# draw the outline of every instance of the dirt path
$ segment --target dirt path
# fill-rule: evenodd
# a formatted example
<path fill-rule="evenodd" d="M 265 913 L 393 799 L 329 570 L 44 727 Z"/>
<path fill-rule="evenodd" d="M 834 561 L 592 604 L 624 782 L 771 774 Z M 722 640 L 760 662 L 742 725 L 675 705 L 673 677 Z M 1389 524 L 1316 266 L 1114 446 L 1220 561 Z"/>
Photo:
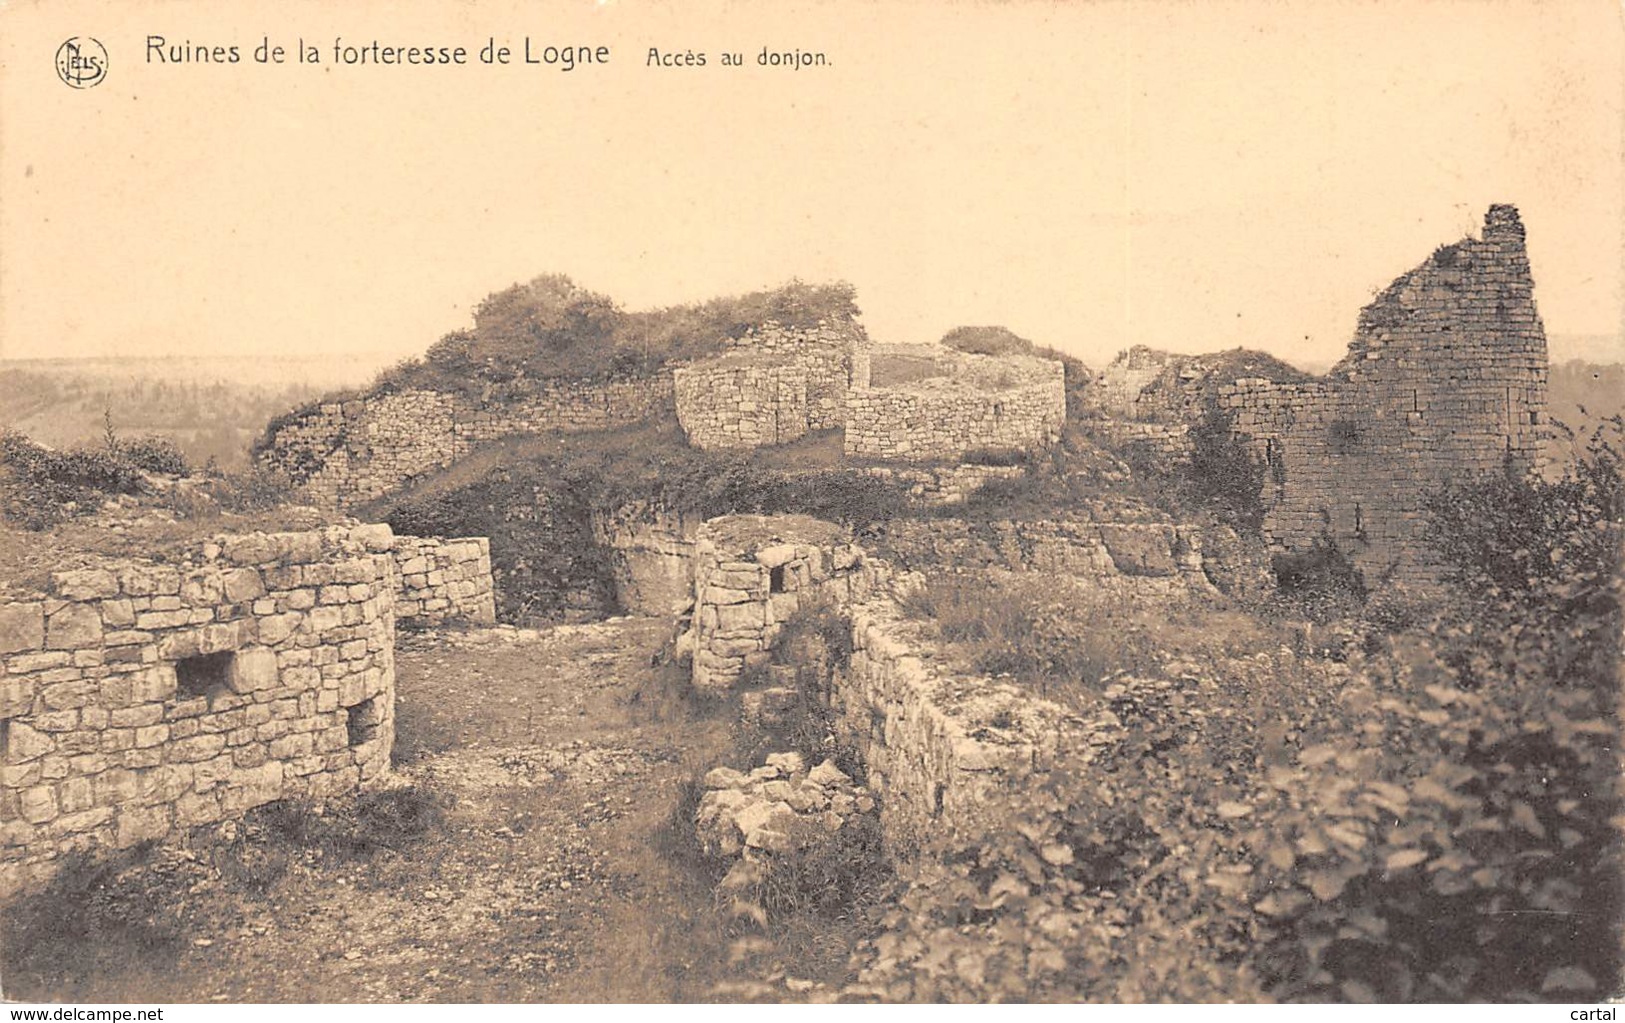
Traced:
<path fill-rule="evenodd" d="M 809 997 L 806 979 L 839 981 L 847 942 L 837 926 L 779 936 L 787 957 L 768 941 L 742 948 L 723 931 L 707 881 L 681 859 L 671 820 L 686 780 L 730 755 L 733 729 L 727 719 L 701 714 L 675 694 L 671 670 L 650 666 L 670 634 L 668 621 L 621 619 L 536 632 L 507 629 L 432 637 L 403 637 L 398 658 L 398 779 L 445 798 L 445 824 L 409 848 L 380 852 L 364 862 L 303 860 L 258 898 L 206 880 L 188 894 L 197 900 L 181 959 L 167 976 L 90 977 L 80 997 L 174 1001 L 691 1001 L 719 997 Z"/>

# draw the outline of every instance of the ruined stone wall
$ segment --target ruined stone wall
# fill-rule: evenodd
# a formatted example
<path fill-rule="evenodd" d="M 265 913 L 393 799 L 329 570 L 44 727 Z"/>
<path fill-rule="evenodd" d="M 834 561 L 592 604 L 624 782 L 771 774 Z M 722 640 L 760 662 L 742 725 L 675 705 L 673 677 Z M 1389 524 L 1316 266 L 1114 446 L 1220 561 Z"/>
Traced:
<path fill-rule="evenodd" d="M 1543 329 L 1535 306 L 1523 226 L 1513 206 L 1492 206 L 1481 236 L 1443 247 L 1418 267 L 1398 278 L 1363 310 L 1348 356 L 1323 379 L 1294 385 L 1246 378 L 1220 389 L 1220 405 L 1233 414 L 1235 429 L 1270 466 L 1264 489 L 1266 534 L 1278 549 L 1303 550 L 1323 536 L 1331 539 L 1362 568 L 1369 584 L 1387 579 L 1424 585 L 1433 578 L 1422 539 L 1425 493 L 1445 480 L 1500 471 L 1507 460 L 1517 469 L 1537 467 L 1546 430 L 1547 351 Z"/>
<path fill-rule="evenodd" d="M 904 856 L 925 845 L 939 851 L 973 848 L 985 835 L 1011 830 L 1020 794 L 1036 791 L 1061 751 L 1081 746 L 1076 720 L 1058 705 L 1037 699 L 1012 684 L 946 670 L 933 644 L 922 637 L 920 624 L 901 621 L 893 601 L 879 593 L 874 600 L 847 606 L 853 622 L 853 650 L 848 667 L 835 673 L 831 701 L 841 739 L 859 748 L 867 769 L 867 785 L 879 798 L 888 846 Z"/>
<path fill-rule="evenodd" d="M 893 387 L 876 387 L 848 392 L 844 446 L 847 455 L 914 461 L 958 459 L 977 449 L 1029 449 L 1054 441 L 1065 422 L 1064 368 L 1060 362 L 1041 358 L 995 357 L 957 353 L 953 376 L 925 379 Z"/>
<path fill-rule="evenodd" d="M 701 522 L 676 511 L 639 502 L 592 515 L 592 529 L 596 542 L 609 550 L 617 601 L 628 613 L 665 616 L 684 614 L 694 604 L 695 539 Z"/>
<path fill-rule="evenodd" d="M 532 398 L 506 405 L 485 405 L 465 395 L 422 390 L 410 390 L 312 406 L 279 428 L 259 456 L 261 464 L 287 473 L 308 500 L 322 507 L 351 507 L 391 491 L 412 478 L 461 458 L 480 443 L 512 435 L 604 429 L 669 413 L 674 405 L 671 375 L 656 377 L 553 384 Z"/>
<path fill-rule="evenodd" d="M 48 592 L 0 604 L 0 894 L 47 875 L 60 854 L 89 846 L 125 847 L 289 796 L 321 797 L 354 790 L 386 771 L 393 739 L 395 562 L 388 527 L 363 525 L 307 533 L 257 534 L 212 541 L 185 563 L 166 565 L 117 561 L 54 575 Z"/>
<path fill-rule="evenodd" d="M 820 592 L 844 604 L 858 598 L 870 583 L 859 569 L 863 562 L 861 550 L 846 541 L 840 527 L 804 516 L 739 516 L 715 518 L 699 528 L 694 551 L 694 608 L 691 637 L 694 687 L 712 691 L 730 688 L 748 667 L 765 664 L 784 621 L 800 608 L 804 599 Z"/>
<path fill-rule="evenodd" d="M 736 354 L 675 370 L 674 379 L 677 415 L 689 444 L 703 450 L 757 447 L 785 443 L 807 434 L 810 419 L 809 380 L 804 365 L 774 357 Z"/>
<path fill-rule="evenodd" d="M 454 623 L 493 625 L 496 620 L 492 570 L 488 539 L 483 537 L 448 539 L 433 537 L 397 536 L 394 546 L 398 583 L 395 598 L 395 613 L 397 624 L 413 627 L 429 627 Z"/>
<path fill-rule="evenodd" d="M 769 321 L 728 342 L 730 351 L 767 356 L 788 361 L 800 368 L 806 380 L 807 429 L 813 431 L 838 428 L 845 422 L 845 396 L 851 384 L 854 349 L 866 343 L 865 331 L 855 319 L 844 318 L 836 320 L 824 320 L 814 327 L 788 328 L 775 321 Z"/>
<path fill-rule="evenodd" d="M 1132 588 L 1141 592 L 1173 593 L 1194 586 L 1206 589 L 1201 530 L 1162 522 L 1106 522 L 1079 518 L 1037 521 L 934 519 L 924 520 L 892 519 L 865 537 L 865 547 L 905 571 L 951 570 L 964 572 L 994 569 L 1016 572 L 1042 572 L 1050 575 L 1092 580 L 1104 588 Z"/>

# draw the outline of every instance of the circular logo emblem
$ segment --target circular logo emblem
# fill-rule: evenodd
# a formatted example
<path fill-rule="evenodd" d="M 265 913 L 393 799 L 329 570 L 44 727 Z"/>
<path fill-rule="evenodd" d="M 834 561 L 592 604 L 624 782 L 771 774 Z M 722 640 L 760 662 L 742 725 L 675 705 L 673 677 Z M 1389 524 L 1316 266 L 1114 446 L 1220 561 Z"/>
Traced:
<path fill-rule="evenodd" d="M 70 38 L 61 44 L 56 53 L 55 62 L 56 71 L 63 82 L 74 88 L 87 89 L 100 84 L 106 76 L 108 65 L 108 55 L 102 44 L 96 39 L 87 36 Z"/>

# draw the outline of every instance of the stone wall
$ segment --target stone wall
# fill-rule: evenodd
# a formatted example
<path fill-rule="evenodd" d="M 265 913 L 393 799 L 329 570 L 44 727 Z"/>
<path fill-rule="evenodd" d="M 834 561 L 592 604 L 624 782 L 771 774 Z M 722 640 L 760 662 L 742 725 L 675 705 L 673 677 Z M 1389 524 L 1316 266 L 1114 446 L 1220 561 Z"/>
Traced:
<path fill-rule="evenodd" d="M 835 320 L 823 320 L 813 327 L 791 328 L 774 321 L 766 322 L 727 342 L 732 352 L 762 355 L 787 361 L 800 368 L 806 379 L 807 430 L 815 431 L 840 427 L 845 421 L 845 396 L 851 384 L 854 350 L 868 343 L 863 327 L 853 318 L 842 318 Z"/>
<path fill-rule="evenodd" d="M 670 413 L 674 403 L 671 375 L 657 377 L 553 384 L 534 397 L 502 406 L 482 404 L 464 395 L 422 390 L 409 390 L 311 406 L 277 428 L 257 457 L 260 464 L 287 473 L 309 501 L 323 507 L 351 507 L 391 491 L 412 478 L 460 459 L 480 443 L 512 435 L 604 429 Z"/>
<path fill-rule="evenodd" d="M 593 515 L 592 526 L 596 541 L 609 550 L 617 603 L 630 613 L 648 615 L 681 615 L 693 605 L 696 534 L 701 523 L 678 512 L 640 502 Z"/>
<path fill-rule="evenodd" d="M 393 738 L 395 564 L 388 527 L 362 525 L 307 533 L 257 534 L 211 542 L 182 564 L 109 563 L 54 575 L 48 592 L 0 604 L 0 894 L 47 875 L 60 854 L 93 846 L 125 847 L 291 796 L 321 797 L 354 790 L 386 771 Z"/>
<path fill-rule="evenodd" d="M 805 516 L 761 516 L 737 515 L 710 520 L 699 528 L 694 551 L 694 608 L 690 640 L 695 688 L 712 691 L 730 688 L 749 667 L 765 664 L 782 625 L 810 595 L 823 593 L 845 604 L 861 595 L 869 584 L 860 569 L 863 561 L 861 550 L 847 542 L 840 527 Z"/>
<path fill-rule="evenodd" d="M 455 623 L 495 625 L 495 601 L 488 539 L 483 537 L 450 539 L 431 537 L 395 536 L 394 557 L 398 568 L 395 613 L 397 623 L 404 626 L 429 627 Z"/>
<path fill-rule="evenodd" d="M 955 460 L 976 449 L 1027 450 L 1056 440 L 1065 421 L 1064 371 L 1061 362 L 1040 358 L 952 353 L 952 375 L 918 380 L 896 386 L 855 389 L 848 393 L 844 444 L 847 455 L 909 461 Z"/>
<path fill-rule="evenodd" d="M 949 570 L 962 572 L 995 569 L 1016 572 L 1043 572 L 1051 575 L 1092 580 L 1104 587 L 1129 587 L 1140 591 L 1173 592 L 1193 586 L 1206 588 L 1201 530 L 1162 522 L 1104 522 L 1086 518 L 1035 521 L 935 519 L 894 519 L 876 528 L 864 545 L 903 571 Z"/>
<path fill-rule="evenodd" d="M 675 370 L 674 379 L 677 415 L 689 444 L 703 450 L 758 447 L 785 443 L 805 435 L 809 427 L 809 380 L 804 366 L 771 356 L 733 354 Z"/>
<path fill-rule="evenodd" d="M 1037 699 L 1011 684 L 945 670 L 932 643 L 922 638 L 920 623 L 903 622 L 890 598 L 876 593 L 872 600 L 847 606 L 853 625 L 853 650 L 849 665 L 835 674 L 831 700 L 841 738 L 855 745 L 863 755 L 869 787 L 879 798 L 888 845 L 903 857 L 928 844 L 936 852 L 973 848 L 983 836 L 1010 829 L 1020 794 L 1035 792 L 1061 751 L 1077 746 L 1078 720 L 1058 705 Z"/>
<path fill-rule="evenodd" d="M 727 353 L 674 371 L 676 414 L 691 445 L 705 450 L 756 447 L 789 442 L 811 431 L 838 428 L 844 424 L 847 395 L 854 367 L 854 349 L 867 343 L 861 327 L 853 318 L 839 321 L 821 321 L 816 327 L 790 328 L 771 320 L 727 342 Z"/>
<path fill-rule="evenodd" d="M 1481 236 L 1440 248 L 1418 267 L 1398 278 L 1363 310 L 1347 357 L 1323 379 L 1293 385 L 1246 378 L 1220 389 L 1219 404 L 1234 416 L 1234 427 L 1269 467 L 1264 493 L 1267 535 L 1278 549 L 1303 550 L 1322 537 L 1330 538 L 1362 568 L 1369 584 L 1388 579 L 1424 585 L 1433 578 L 1422 539 L 1425 494 L 1443 481 L 1500 471 L 1508 459 L 1516 469 L 1538 468 L 1546 429 L 1547 352 L 1543 329 L 1535 305 L 1523 226 L 1513 206 L 1491 206 Z"/>

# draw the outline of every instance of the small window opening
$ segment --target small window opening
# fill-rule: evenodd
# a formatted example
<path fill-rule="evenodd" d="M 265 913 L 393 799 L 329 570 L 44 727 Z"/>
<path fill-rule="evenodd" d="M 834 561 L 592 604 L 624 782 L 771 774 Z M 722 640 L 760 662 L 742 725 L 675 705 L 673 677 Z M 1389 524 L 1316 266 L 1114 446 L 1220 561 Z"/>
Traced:
<path fill-rule="evenodd" d="M 786 593 L 786 565 L 777 565 L 770 570 L 770 593 Z"/>
<path fill-rule="evenodd" d="M 179 698 L 186 699 L 209 696 L 213 692 L 225 688 L 234 657 L 233 652 L 225 651 L 216 653 L 185 658 L 176 663 L 177 693 Z"/>
<path fill-rule="evenodd" d="M 350 746 L 358 746 L 372 741 L 378 737 L 378 729 L 382 722 L 382 714 L 379 698 L 375 696 L 347 709 L 347 722 L 348 738 Z"/>
<path fill-rule="evenodd" d="M 9 719 L 0 719 L 0 766 L 9 762 L 11 723 Z"/>

